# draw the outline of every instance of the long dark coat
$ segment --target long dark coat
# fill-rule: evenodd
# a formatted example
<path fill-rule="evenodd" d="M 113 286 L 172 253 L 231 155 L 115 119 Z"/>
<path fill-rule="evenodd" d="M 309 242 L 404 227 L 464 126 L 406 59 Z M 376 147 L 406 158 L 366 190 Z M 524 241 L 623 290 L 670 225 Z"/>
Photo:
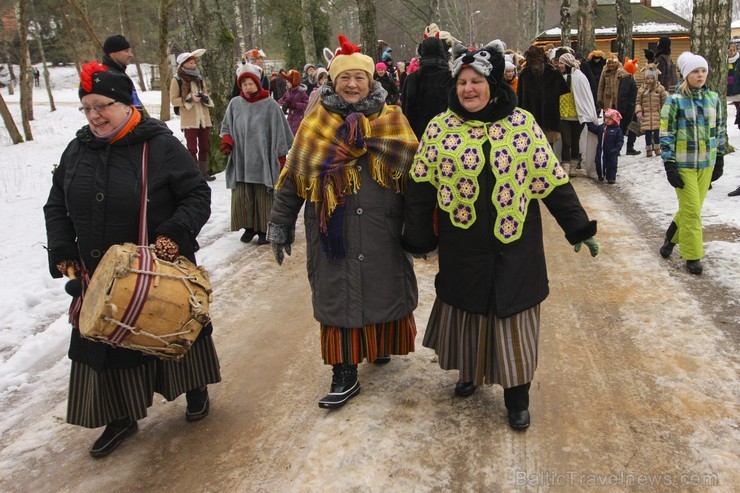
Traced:
<path fill-rule="evenodd" d="M 520 72 L 517 92 L 518 106 L 532 113 L 539 126 L 544 130 L 560 132 L 560 96 L 571 91 L 561 73 L 549 64 L 545 62 L 543 74 L 537 75 L 527 66 Z"/>
<path fill-rule="evenodd" d="M 478 177 L 478 197 L 474 204 L 477 219 L 467 230 L 453 226 L 447 214 L 438 214 L 438 239 L 434 233 L 432 215 L 437 204 L 437 189 L 428 182 L 418 183 L 410 179 L 405 205 L 403 245 L 411 253 L 425 253 L 434 249 L 438 241 L 439 255 L 439 272 L 435 279 L 436 294 L 443 302 L 470 313 L 487 314 L 492 310 L 501 318 L 508 317 L 541 303 L 549 294 L 539 200 L 531 200 L 520 239 L 506 245 L 493 236 L 496 210 L 490 200 L 494 193 L 495 177 L 488 162 Z M 567 240 L 573 245 L 596 234 L 596 222 L 589 220 L 570 182 L 555 188 L 543 201 L 565 232 Z M 514 107 L 502 109 L 492 122 L 508 116 Z M 484 147 L 484 155 L 490 154 L 490 144 Z"/>
<path fill-rule="evenodd" d="M 417 283 L 411 258 L 401 247 L 404 197 L 390 188 L 384 188 L 372 179 L 365 156 L 355 162 L 361 173 L 361 186 L 356 194 L 347 194 L 343 229 L 346 257 L 338 260 L 329 260 L 323 252 L 319 235 L 319 222 L 314 204 L 309 202 L 304 206 L 304 224 L 306 232 L 308 278 L 311 286 L 314 316 L 317 321 L 330 326 L 349 328 L 397 320 L 409 315 L 416 308 L 418 299 Z M 270 219 L 274 224 L 295 225 L 298 214 L 305 200 L 296 194 L 295 180 L 285 179 L 280 189 L 276 191 Z"/>
<path fill-rule="evenodd" d="M 110 246 L 127 242 L 138 243 L 138 234 L 141 191 L 142 150 L 145 141 L 149 141 L 148 202 L 148 232 L 150 243 L 159 235 L 167 236 L 179 245 L 181 254 L 195 262 L 194 252 L 199 248 L 195 238 L 210 216 L 210 188 L 204 180 L 187 150 L 172 134 L 168 127 L 159 120 L 145 118 L 132 132 L 111 145 L 96 139 L 87 125 L 79 130 L 76 137 L 67 147 L 54 174 L 52 187 L 44 211 L 46 222 L 50 274 L 55 278 L 63 277 L 55 267 L 62 260 L 81 260 L 91 275 Z M 137 351 L 116 348 L 81 338 L 77 329 L 73 329 L 69 355 L 71 359 L 85 363 L 99 369 L 105 366 L 123 368 L 135 367 L 149 357 Z M 209 325 L 201 334 L 211 333 Z"/>

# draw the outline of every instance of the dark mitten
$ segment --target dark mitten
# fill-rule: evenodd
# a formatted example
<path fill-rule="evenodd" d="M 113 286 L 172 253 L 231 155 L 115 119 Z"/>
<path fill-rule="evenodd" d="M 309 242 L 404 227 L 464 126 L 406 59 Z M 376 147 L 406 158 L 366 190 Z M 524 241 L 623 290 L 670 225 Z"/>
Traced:
<path fill-rule="evenodd" d="M 665 169 L 667 178 L 671 186 L 675 188 L 684 188 L 684 183 L 680 175 L 674 161 L 668 161 L 663 164 Z"/>
<path fill-rule="evenodd" d="M 719 179 L 723 174 L 724 161 L 723 156 L 718 155 L 715 162 L 715 165 L 712 172 L 711 181 L 713 182 Z"/>
<path fill-rule="evenodd" d="M 291 255 L 291 246 L 295 239 L 295 226 L 280 224 L 276 224 L 269 222 L 267 230 L 267 238 L 270 242 L 277 262 L 280 266 L 284 259 L 284 254 Z"/>
<path fill-rule="evenodd" d="M 206 105 L 209 104 L 210 100 L 209 96 L 205 94 L 202 94 L 201 97 L 201 102 Z"/>

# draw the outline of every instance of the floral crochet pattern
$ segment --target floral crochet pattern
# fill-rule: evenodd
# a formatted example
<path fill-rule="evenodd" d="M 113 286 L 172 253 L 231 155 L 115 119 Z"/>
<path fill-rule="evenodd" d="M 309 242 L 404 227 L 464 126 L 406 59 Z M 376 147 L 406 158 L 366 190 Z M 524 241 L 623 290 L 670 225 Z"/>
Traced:
<path fill-rule="evenodd" d="M 493 234 L 504 243 L 511 243 L 521 237 L 529 203 L 533 199 L 543 199 L 557 186 L 567 183 L 569 178 L 555 156 L 543 133 L 530 113 L 518 108 L 505 119 L 492 123 L 473 120 L 465 120 L 450 110 L 436 117 L 429 123 L 420 143 L 410 174 L 415 182 L 429 182 L 437 188 L 437 200 L 439 208 L 448 214 L 453 225 L 466 230 L 476 221 L 475 205 L 480 189 L 478 177 L 486 166 L 493 172 L 496 182 L 490 199 L 497 212 Z M 490 153 L 484 156 L 483 147 L 487 141 L 491 147 Z"/>

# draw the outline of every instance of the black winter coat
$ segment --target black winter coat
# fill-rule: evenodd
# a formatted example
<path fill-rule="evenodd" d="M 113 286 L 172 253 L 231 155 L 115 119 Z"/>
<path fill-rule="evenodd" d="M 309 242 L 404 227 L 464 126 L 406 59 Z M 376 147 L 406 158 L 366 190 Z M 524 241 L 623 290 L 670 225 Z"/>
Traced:
<path fill-rule="evenodd" d="M 374 75 L 374 80 L 378 81 L 387 92 L 385 103 L 391 105 L 397 105 L 399 101 L 400 93 L 398 86 L 397 86 L 394 78 L 390 74 L 390 72 L 386 72 L 382 77 L 377 74 Z"/>
<path fill-rule="evenodd" d="M 403 247 L 411 253 L 425 253 L 433 250 L 438 242 L 439 254 L 439 272 L 434 280 L 437 296 L 447 304 L 471 313 L 488 314 L 492 309 L 499 318 L 508 317 L 541 303 L 549 294 L 539 200 L 532 200 L 529 205 L 522 235 L 518 240 L 507 244 L 500 242 L 494 235 L 496 210 L 491 201 L 495 185 L 495 177 L 488 163 L 478 177 L 479 191 L 474 207 L 477 219 L 467 230 L 453 226 L 447 213 L 438 214 L 438 239 L 434 234 L 432 217 L 437 203 L 437 189 L 428 182 L 418 183 L 410 179 L 405 201 Z M 543 201 L 566 234 L 566 238 L 572 245 L 596 235 L 596 222 L 589 220 L 571 184 L 567 183 L 555 188 Z M 491 119 L 495 122 L 511 113 L 513 106 Z M 484 147 L 484 156 L 491 152 L 489 145 Z"/>
<path fill-rule="evenodd" d="M 408 75 L 402 90 L 401 100 L 403 113 L 407 118 L 417 138 L 420 139 L 429 121 L 437 115 L 447 110 L 449 95 L 454 86 L 454 81 L 451 75 L 449 68 L 440 64 L 438 67 L 434 65 L 422 68 Z"/>
<path fill-rule="evenodd" d="M 623 117 L 620 123 L 624 136 L 627 134 L 627 127 L 632 120 L 635 112 L 637 92 L 637 86 L 633 77 L 627 73 L 621 74 L 621 71 L 618 75 L 619 83 L 618 82 L 617 104 L 617 109 Z"/>
<path fill-rule="evenodd" d="M 532 113 L 539 126 L 544 130 L 560 132 L 560 96 L 571 91 L 560 71 L 545 62 L 543 74 L 535 75 L 530 68 L 526 67 L 520 72 L 517 91 L 518 106 Z"/>
<path fill-rule="evenodd" d="M 167 236 L 179 245 L 181 254 L 195 262 L 194 252 L 198 249 L 196 237 L 210 216 L 210 187 L 203 179 L 187 149 L 175 137 L 162 121 L 144 118 L 131 133 L 111 145 L 97 139 L 86 126 L 79 130 L 76 137 L 67 147 L 54 174 L 52 187 L 44 211 L 46 221 L 50 273 L 55 279 L 62 276 L 55 267 L 62 260 L 80 260 L 92 275 L 103 255 L 111 245 L 127 242 L 138 243 L 138 233 L 141 190 L 142 150 L 144 142 L 149 141 L 148 162 L 148 240 L 153 243 L 158 235 Z M 136 366 L 149 357 L 137 351 L 113 348 L 105 344 L 82 339 L 74 328 L 69 353 L 71 359 L 87 363 L 97 369 L 108 367 L 128 368 Z M 211 333 L 209 325 L 202 333 Z"/>

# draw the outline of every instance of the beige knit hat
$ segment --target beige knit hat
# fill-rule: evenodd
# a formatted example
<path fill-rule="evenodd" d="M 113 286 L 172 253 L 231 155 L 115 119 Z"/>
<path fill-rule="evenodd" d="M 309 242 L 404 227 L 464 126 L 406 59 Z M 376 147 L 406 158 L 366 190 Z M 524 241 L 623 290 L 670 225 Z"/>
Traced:
<path fill-rule="evenodd" d="M 338 40 L 339 38 L 340 47 L 331 61 L 329 68 L 330 76 L 334 82 L 340 74 L 348 70 L 362 70 L 368 73 L 371 80 L 375 69 L 375 64 L 372 58 L 361 53 L 359 47 L 350 43 L 345 35 L 339 33 Z"/>

